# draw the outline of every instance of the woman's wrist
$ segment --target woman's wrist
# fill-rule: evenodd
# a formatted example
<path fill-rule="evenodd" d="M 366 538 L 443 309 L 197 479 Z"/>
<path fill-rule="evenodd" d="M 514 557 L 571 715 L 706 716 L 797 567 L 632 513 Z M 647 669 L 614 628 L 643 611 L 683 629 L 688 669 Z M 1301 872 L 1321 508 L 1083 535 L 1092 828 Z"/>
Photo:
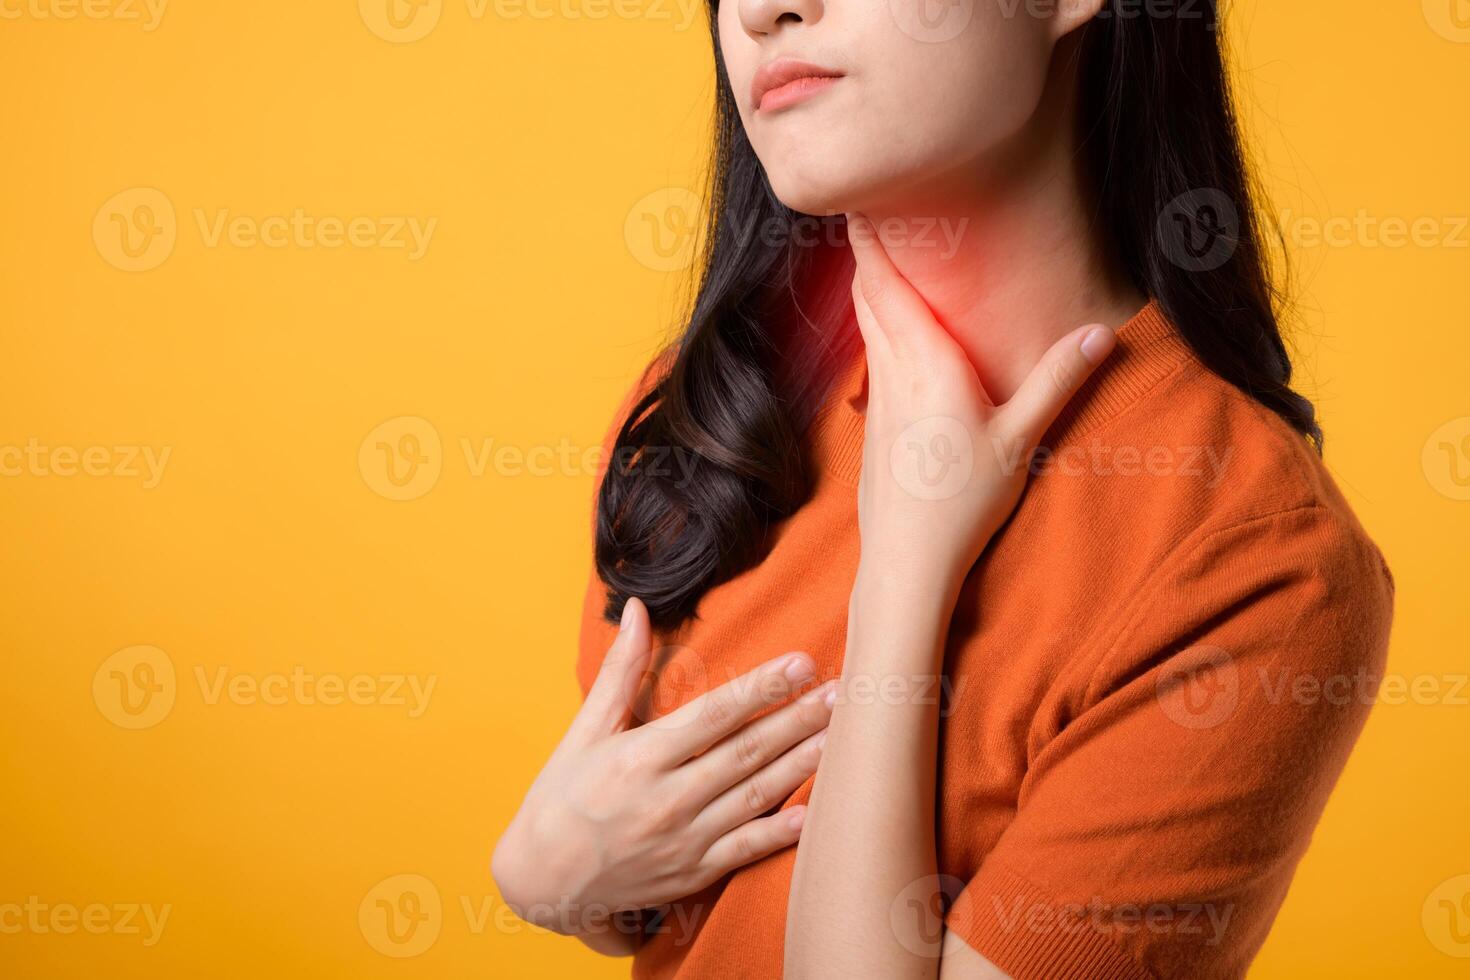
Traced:
<path fill-rule="evenodd" d="M 905 615 L 921 617 L 926 614 L 947 616 L 954 608 L 964 577 L 935 564 L 901 563 L 866 557 L 860 560 L 850 599 L 850 612 L 861 606 L 865 609 L 896 610 Z"/>
<path fill-rule="evenodd" d="M 903 573 L 893 567 L 869 566 L 859 568 L 849 600 L 847 643 L 843 673 L 844 686 L 862 683 L 895 683 L 894 678 L 925 678 L 941 670 L 946 639 L 960 583 L 938 576 Z"/>

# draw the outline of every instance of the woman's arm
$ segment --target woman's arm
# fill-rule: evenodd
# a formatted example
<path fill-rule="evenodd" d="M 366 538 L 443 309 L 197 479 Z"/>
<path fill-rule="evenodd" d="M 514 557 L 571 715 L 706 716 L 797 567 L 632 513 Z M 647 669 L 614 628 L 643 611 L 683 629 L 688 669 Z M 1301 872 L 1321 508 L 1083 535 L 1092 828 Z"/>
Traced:
<path fill-rule="evenodd" d="M 938 973 L 937 935 L 922 936 L 920 919 L 908 916 L 910 901 L 919 909 L 930 909 L 938 896 L 934 811 L 938 699 L 935 678 L 952 606 L 952 597 L 878 568 L 861 567 L 850 601 L 847 645 L 839 697 L 829 729 L 821 770 L 812 794 L 790 895 L 786 950 L 787 977 L 933 977 Z M 901 936 L 894 928 L 908 925 L 915 927 Z"/>
<path fill-rule="evenodd" d="M 869 221 L 852 215 L 848 230 L 858 264 L 853 300 L 867 353 L 869 389 L 859 511 L 862 557 L 851 597 L 844 669 L 790 889 L 784 971 L 789 978 L 831 977 L 900 980 L 938 976 L 943 937 L 934 819 L 938 686 L 951 613 L 963 580 L 990 538 L 1012 511 L 1023 488 L 1029 454 L 1070 397 L 1113 347 L 1112 331 L 1094 325 L 1074 331 L 1050 349 L 1009 403 L 993 406 L 966 356 L 890 262 Z"/>

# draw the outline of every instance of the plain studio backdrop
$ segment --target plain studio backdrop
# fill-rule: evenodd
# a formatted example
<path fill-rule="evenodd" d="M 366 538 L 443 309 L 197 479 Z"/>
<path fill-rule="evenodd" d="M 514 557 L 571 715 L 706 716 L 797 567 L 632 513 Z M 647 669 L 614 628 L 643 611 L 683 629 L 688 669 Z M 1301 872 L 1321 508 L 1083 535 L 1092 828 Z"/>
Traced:
<path fill-rule="evenodd" d="M 687 0 L 480 0 L 288 2 L 2 0 L 0 17 L 0 635 L 0 974 L 9 977 L 623 977 L 629 967 L 525 927 L 503 907 L 486 870 L 492 844 L 575 709 L 574 634 L 587 569 L 595 449 L 619 398 L 668 329 L 685 287 L 714 77 L 702 7 Z M 1470 192 L 1464 98 L 1470 87 L 1470 20 L 1457 0 L 1239 2 L 1228 20 L 1249 140 L 1293 259 L 1295 300 L 1287 326 L 1327 432 L 1327 462 L 1398 578 L 1390 677 L 1252 975 L 1270 979 L 1462 975 L 1470 955 L 1470 764 L 1466 555 L 1470 555 Z"/>

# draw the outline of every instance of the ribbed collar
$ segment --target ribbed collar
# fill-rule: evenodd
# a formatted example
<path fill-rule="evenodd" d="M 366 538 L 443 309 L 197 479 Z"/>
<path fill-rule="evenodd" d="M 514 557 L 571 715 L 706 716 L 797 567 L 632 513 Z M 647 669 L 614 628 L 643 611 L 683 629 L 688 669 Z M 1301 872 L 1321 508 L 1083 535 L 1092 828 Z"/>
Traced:
<path fill-rule="evenodd" d="M 1116 349 L 1071 401 L 1043 439 L 1043 444 L 1056 449 L 1115 417 L 1180 365 L 1189 356 L 1187 347 L 1155 301 L 1151 301 L 1117 331 Z M 863 413 L 856 408 L 868 382 L 865 354 L 859 345 L 854 358 L 841 370 L 811 425 L 809 445 L 814 461 L 839 482 L 856 487 L 860 475 L 865 422 Z"/>

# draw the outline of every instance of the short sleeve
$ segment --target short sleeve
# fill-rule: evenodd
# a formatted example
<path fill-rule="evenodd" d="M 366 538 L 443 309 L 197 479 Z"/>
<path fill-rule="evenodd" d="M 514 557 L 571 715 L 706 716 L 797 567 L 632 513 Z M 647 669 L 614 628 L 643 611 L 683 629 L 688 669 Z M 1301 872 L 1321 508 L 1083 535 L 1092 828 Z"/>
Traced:
<path fill-rule="evenodd" d="M 1241 977 L 1264 939 L 1373 701 L 1386 656 L 1393 583 L 1377 550 L 1349 516 L 1313 504 L 1198 534 L 1173 560 L 1161 564 L 1077 697 L 1078 711 L 1055 737 L 1033 749 L 1013 820 L 949 911 L 947 927 L 1015 980 Z"/>

